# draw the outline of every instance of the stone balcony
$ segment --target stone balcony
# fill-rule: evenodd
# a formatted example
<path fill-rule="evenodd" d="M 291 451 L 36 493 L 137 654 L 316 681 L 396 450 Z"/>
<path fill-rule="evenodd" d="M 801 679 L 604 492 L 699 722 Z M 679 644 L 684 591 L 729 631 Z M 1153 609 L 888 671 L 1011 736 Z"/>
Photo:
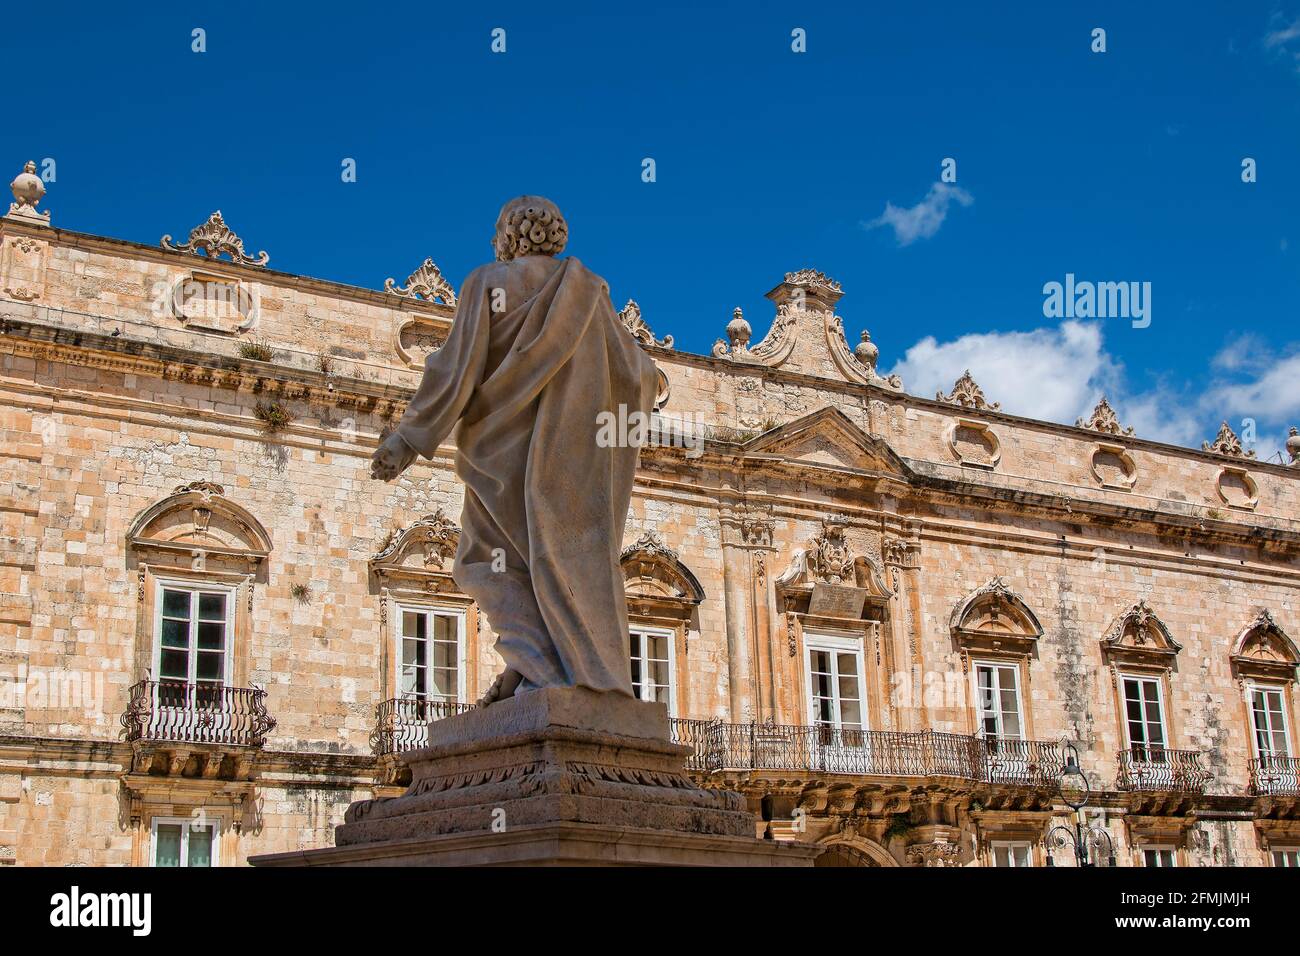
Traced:
<path fill-rule="evenodd" d="M 731 724 L 716 720 L 677 720 L 672 721 L 674 741 L 694 748 L 694 755 L 688 759 L 688 769 L 698 774 L 721 775 L 731 785 L 743 785 L 746 777 L 791 778 L 872 778 L 883 784 L 896 780 L 914 785 L 923 781 L 959 789 L 982 787 L 1016 788 L 1033 791 L 1039 798 L 1054 794 L 1065 763 L 1056 742 L 993 738 L 937 732 L 850 731 L 818 726 L 765 723 Z"/>
<path fill-rule="evenodd" d="M 143 680 L 131 686 L 129 704 L 121 718 L 125 739 L 133 745 L 133 774 L 232 780 L 246 780 L 250 776 L 254 758 L 277 723 L 267 714 L 265 689 L 233 687 L 218 683 Z"/>
<path fill-rule="evenodd" d="M 1251 759 L 1250 766 L 1253 793 L 1258 796 L 1277 797 L 1300 797 L 1300 758 L 1278 755 L 1270 755 Z"/>
<path fill-rule="evenodd" d="M 474 705 L 440 700 L 421 700 L 409 698 L 393 698 L 381 702 L 375 709 L 375 726 L 370 739 L 373 753 L 378 759 L 377 783 L 384 786 L 404 786 L 409 783 L 410 771 L 397 755 L 424 747 L 428 740 L 428 723 L 472 709 Z"/>
<path fill-rule="evenodd" d="M 1135 746 L 1119 752 L 1117 756 L 1118 771 L 1117 788 L 1123 791 L 1149 793 L 1165 793 L 1201 795 L 1212 776 L 1200 763 L 1202 755 L 1200 751 L 1173 750 L 1160 747 Z"/>

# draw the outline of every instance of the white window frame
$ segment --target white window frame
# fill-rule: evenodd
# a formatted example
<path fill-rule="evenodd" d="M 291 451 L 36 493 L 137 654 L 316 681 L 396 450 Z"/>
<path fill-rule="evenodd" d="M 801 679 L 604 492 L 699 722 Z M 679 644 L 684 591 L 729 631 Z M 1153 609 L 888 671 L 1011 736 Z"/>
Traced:
<path fill-rule="evenodd" d="M 165 590 L 183 590 L 195 594 L 202 592 L 225 594 L 226 626 L 222 685 L 229 687 L 231 683 L 235 634 L 235 617 L 237 589 L 235 585 L 203 580 L 155 576 L 155 601 L 153 627 L 152 674 L 155 681 L 172 681 L 176 678 L 163 678 L 161 670 L 163 605 Z M 191 661 L 189 670 L 193 675 L 197 661 L 197 600 L 191 596 L 191 610 L 192 646 L 187 650 Z M 195 678 L 187 677 L 185 683 L 190 684 L 198 683 Z"/>
<path fill-rule="evenodd" d="M 465 609 L 460 607 L 400 600 L 394 600 L 394 627 L 393 699 L 405 699 L 402 688 L 403 647 L 404 636 L 404 612 L 431 615 L 436 614 L 454 618 L 456 622 L 457 666 L 457 704 L 466 704 L 467 642 L 467 622 Z M 432 628 L 426 627 L 427 641 L 432 645 Z M 426 692 L 425 702 L 433 701 L 435 695 Z"/>
<path fill-rule="evenodd" d="M 1030 841 L 1018 840 L 998 840 L 990 842 L 990 856 L 993 868 L 1000 868 L 997 862 L 997 850 L 1001 848 L 1007 848 L 1009 864 L 1004 868 L 1033 868 L 1035 864 L 1033 854 L 1033 845 Z M 1025 850 L 1027 862 L 1021 867 L 1014 862 L 1015 857 L 1011 851 L 1022 848 Z"/>
<path fill-rule="evenodd" d="M 149 864 L 151 868 L 157 867 L 158 825 L 178 825 L 181 829 L 181 844 L 178 863 L 180 868 L 188 868 L 188 841 L 195 822 L 195 817 L 188 818 L 165 816 L 155 816 L 151 818 L 150 831 Z M 208 816 L 200 828 L 205 828 L 211 830 L 211 869 L 220 866 L 220 850 L 221 818 L 216 816 Z"/>
<path fill-rule="evenodd" d="M 1281 868 L 1293 868 L 1300 867 L 1300 846 L 1278 846 L 1269 848 L 1270 866 Z M 1281 860 L 1289 858 L 1290 862 L 1281 862 Z"/>
<path fill-rule="evenodd" d="M 1282 730 L 1286 753 L 1279 755 L 1270 753 L 1270 756 L 1290 757 L 1294 754 L 1287 711 L 1287 689 L 1284 685 L 1248 682 L 1247 687 L 1249 697 L 1247 703 L 1251 728 L 1252 746 L 1257 758 L 1265 756 L 1259 751 L 1259 736 L 1254 705 L 1254 694 L 1258 692 L 1278 694 Z"/>
<path fill-rule="evenodd" d="M 845 652 L 854 654 L 857 664 L 857 673 L 861 719 L 861 730 L 864 734 L 870 729 L 867 687 L 865 673 L 865 657 L 862 640 L 856 638 L 842 637 L 819 633 L 811 634 L 804 632 L 804 657 L 805 703 L 808 726 L 819 726 L 811 661 L 812 651 L 823 651 L 831 654 L 838 679 L 838 658 L 834 655 Z M 840 705 L 838 680 L 834 683 L 835 717 L 833 726 L 836 731 L 844 730 Z"/>
<path fill-rule="evenodd" d="M 1161 868 L 1178 868 L 1178 856 L 1177 847 L 1166 844 L 1144 844 L 1140 847 L 1144 867 Z M 1152 864 L 1147 861 L 1147 853 L 1157 853 L 1157 859 L 1161 859 L 1160 854 L 1168 853 L 1170 861 L 1167 865 L 1160 862 Z"/>
<path fill-rule="evenodd" d="M 1164 677 L 1147 674 L 1121 672 L 1119 685 L 1121 716 L 1126 744 L 1126 750 L 1132 760 L 1134 743 L 1130 736 L 1130 723 L 1128 713 L 1128 698 L 1125 684 L 1129 679 L 1154 684 L 1156 689 L 1156 700 L 1159 710 L 1162 743 L 1158 746 L 1165 751 L 1171 750 L 1164 694 Z M 1149 753 L 1154 745 L 1148 740 L 1136 745 L 1142 747 Z M 1143 713 L 1143 724 L 1145 729 L 1147 721 Z"/>
<path fill-rule="evenodd" d="M 675 648 L 676 640 L 676 633 L 673 629 L 657 626 L 646 626 L 630 621 L 625 655 L 629 662 L 629 676 L 631 659 L 631 632 L 664 638 L 668 649 L 668 675 L 667 704 L 670 717 L 677 717 L 677 707 L 676 702 L 677 692 L 676 669 L 677 669 Z M 646 673 L 646 662 L 643 643 L 643 653 L 641 659 L 643 679 Z M 651 700 L 644 696 L 647 681 L 642 680 L 642 700 Z"/>
<path fill-rule="evenodd" d="M 979 736 L 986 737 L 984 730 L 985 713 L 983 707 L 979 682 L 979 668 L 983 666 L 999 670 L 1010 670 L 1014 672 L 1015 692 L 1019 731 L 1018 735 L 1008 735 L 1002 731 L 1001 685 L 998 686 L 999 696 L 997 703 L 996 716 L 999 729 L 997 739 L 1026 740 L 1026 722 L 1021 685 L 1021 669 L 1018 663 L 988 659 L 972 660 L 971 678 L 977 715 Z"/>

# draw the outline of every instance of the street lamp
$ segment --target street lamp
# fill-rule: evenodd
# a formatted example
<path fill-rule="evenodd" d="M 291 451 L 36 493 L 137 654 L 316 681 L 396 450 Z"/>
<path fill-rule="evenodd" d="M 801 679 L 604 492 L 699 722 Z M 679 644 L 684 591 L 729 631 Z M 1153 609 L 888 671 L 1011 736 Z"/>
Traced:
<path fill-rule="evenodd" d="M 1092 867 L 1090 848 L 1096 848 L 1099 857 L 1101 849 L 1105 846 L 1109 867 L 1115 867 L 1114 847 L 1109 834 L 1104 828 L 1087 826 L 1083 812 L 1088 800 L 1090 789 L 1087 778 L 1080 768 L 1078 751 L 1073 744 L 1065 743 L 1065 765 L 1058 783 L 1058 795 L 1075 812 L 1074 828 L 1058 825 L 1051 828 L 1044 839 L 1047 866 L 1054 866 L 1052 851 L 1073 844 L 1078 867 Z"/>

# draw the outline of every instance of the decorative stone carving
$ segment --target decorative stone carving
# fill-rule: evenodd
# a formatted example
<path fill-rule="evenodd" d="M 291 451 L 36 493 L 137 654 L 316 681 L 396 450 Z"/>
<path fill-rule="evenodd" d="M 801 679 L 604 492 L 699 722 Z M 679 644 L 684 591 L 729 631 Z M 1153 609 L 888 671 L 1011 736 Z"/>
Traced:
<path fill-rule="evenodd" d="M 44 290 L 49 243 L 29 236 L 16 235 L 5 238 L 3 247 L 0 251 L 0 273 L 3 277 L 3 290 L 5 295 L 17 300 L 29 302 L 40 298 Z"/>
<path fill-rule="evenodd" d="M 460 527 L 439 508 L 435 513 L 417 520 L 403 529 L 391 532 L 381 549 L 370 560 L 372 565 L 401 564 L 403 556 L 417 551 L 423 555 L 423 566 L 427 569 L 442 571 L 447 569 L 454 556 L 459 541 Z"/>
<path fill-rule="evenodd" d="M 225 497 L 223 486 L 210 481 L 201 480 L 174 487 L 173 493 L 141 512 L 127 530 L 126 541 L 141 562 L 147 559 L 154 570 L 181 567 L 197 570 L 238 573 L 241 579 L 252 572 L 269 554 L 273 546 L 269 533 L 250 512 Z"/>
<path fill-rule="evenodd" d="M 1137 473 L 1136 463 L 1126 449 L 1121 445 L 1105 443 L 1099 443 L 1091 458 L 1091 469 L 1093 476 L 1102 487 L 1125 491 L 1131 490 L 1136 483 Z"/>
<path fill-rule="evenodd" d="M 969 370 L 965 370 L 961 376 L 957 379 L 951 392 L 946 395 L 941 391 L 936 394 L 936 400 L 949 404 L 957 405 L 965 408 L 995 410 L 1000 409 L 1000 403 L 988 403 L 981 389 L 974 380 Z"/>
<path fill-rule="evenodd" d="M 1231 507 L 1246 510 L 1252 510 L 1258 505 L 1259 497 L 1258 484 L 1246 469 L 1232 466 L 1224 466 L 1216 478 L 1216 491 L 1221 501 Z"/>
<path fill-rule="evenodd" d="M 837 367 L 849 380 L 897 391 L 902 390 L 902 379 L 896 374 L 881 377 L 875 366 L 879 355 L 878 347 L 870 341 L 869 331 L 863 330 L 861 334 L 862 340 L 854 350 L 850 351 L 844 331 L 842 317 L 831 312 L 823 313 L 823 322 L 828 350 Z"/>
<path fill-rule="evenodd" d="M 1201 443 L 1203 451 L 1231 457 L 1255 458 L 1256 454 L 1253 450 L 1248 451 L 1244 450 L 1241 441 L 1224 420 L 1214 441 Z"/>
<path fill-rule="evenodd" d="M 10 205 L 7 217 L 24 221 L 41 226 L 50 226 L 50 211 L 37 211 L 36 206 L 46 192 L 43 181 L 36 173 L 36 165 L 34 161 L 28 161 L 24 166 L 23 171 L 11 182 L 10 187 L 15 199 Z"/>
<path fill-rule="evenodd" d="M 1296 669 L 1300 662 L 1300 652 L 1290 637 L 1284 632 L 1268 609 L 1262 607 L 1253 619 L 1238 635 L 1234 642 L 1230 658 L 1235 674 L 1239 679 L 1252 678 L 1264 680 L 1291 681 L 1296 679 Z"/>
<path fill-rule="evenodd" d="M 673 336 L 669 335 L 660 340 L 655 337 L 653 332 L 642 316 L 641 310 L 635 300 L 629 299 L 623 310 L 618 313 L 621 321 L 637 341 L 643 345 L 669 348 L 673 347 Z"/>
<path fill-rule="evenodd" d="M 907 858 L 910 863 L 917 866 L 932 867 L 952 867 L 960 865 L 960 844 L 938 841 L 933 843 L 918 844 L 907 847 Z"/>
<path fill-rule="evenodd" d="M 1000 460 L 1000 443 L 996 435 L 986 423 L 968 419 L 959 419 L 948 427 L 948 440 L 949 446 L 961 464 L 991 469 L 995 468 Z"/>
<path fill-rule="evenodd" d="M 1126 427 L 1121 425 L 1115 412 L 1103 394 L 1089 419 L 1080 418 L 1076 420 L 1076 427 L 1083 428 L 1107 434 L 1129 436 L 1135 436 L 1135 430 L 1132 426 Z"/>
<path fill-rule="evenodd" d="M 447 306 L 456 307 L 457 300 L 454 288 L 443 276 L 431 258 L 426 258 L 417 270 L 410 274 L 403 285 L 398 286 L 393 278 L 386 278 L 384 288 L 385 292 L 405 298 L 429 301 L 440 301 Z"/>
<path fill-rule="evenodd" d="M 1118 617 L 1112 624 L 1102 641 L 1103 650 L 1107 657 L 1120 663 L 1159 664 L 1168 665 L 1181 649 L 1181 645 L 1173 638 L 1167 627 L 1143 599 Z"/>
<path fill-rule="evenodd" d="M 632 544 L 624 548 L 620 555 L 620 563 L 624 574 L 629 610 L 640 615 L 684 619 L 689 618 L 694 608 L 702 602 L 706 595 L 697 578 L 681 560 L 677 552 L 666 546 L 656 532 L 648 530 Z"/>
<path fill-rule="evenodd" d="M 717 339 L 712 349 L 713 357 L 728 358 L 734 361 L 761 361 L 761 355 L 752 353 L 749 347 L 752 331 L 748 322 L 744 319 L 742 310 L 738 307 L 733 310 L 733 317 L 726 327 L 727 342 Z M 766 350 L 761 354 L 766 355 L 770 350 L 770 341 L 778 328 L 779 320 L 761 344 Z"/>
<path fill-rule="evenodd" d="M 1300 430 L 1295 426 L 1290 426 L 1285 446 L 1290 457 L 1290 464 L 1294 466 L 1300 465 Z"/>
<path fill-rule="evenodd" d="M 210 216 L 208 220 L 191 231 L 187 242 L 173 245 L 171 234 L 163 235 L 160 245 L 169 251 L 186 252 L 196 255 L 201 254 L 214 259 L 226 254 L 235 263 L 257 266 L 266 266 L 269 260 L 268 252 L 260 251 L 257 257 L 248 256 L 245 252 L 242 239 L 227 226 L 218 209 Z"/>
<path fill-rule="evenodd" d="M 854 559 L 845 537 L 847 520 L 841 516 L 833 515 L 822 519 L 822 533 L 810 540 L 807 554 L 808 570 L 815 580 L 831 584 L 838 584 L 854 580 Z"/>
<path fill-rule="evenodd" d="M 395 331 L 394 348 L 401 359 L 413 368 L 422 368 L 429 355 L 435 352 L 445 344 L 449 331 L 444 322 L 440 324 L 419 316 L 412 316 L 400 322 Z"/>
<path fill-rule="evenodd" d="M 1043 633 L 1043 628 L 1036 616 L 1022 597 L 1008 586 L 1002 577 L 998 576 L 974 591 L 955 607 L 950 617 L 950 628 L 956 636 L 959 644 L 966 649 L 993 650 L 1002 649 L 1026 653 Z"/>

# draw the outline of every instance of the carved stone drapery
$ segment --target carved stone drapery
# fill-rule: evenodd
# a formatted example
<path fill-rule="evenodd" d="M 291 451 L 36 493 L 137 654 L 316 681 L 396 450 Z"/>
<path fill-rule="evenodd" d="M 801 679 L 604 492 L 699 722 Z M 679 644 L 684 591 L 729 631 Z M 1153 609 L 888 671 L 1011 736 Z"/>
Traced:
<path fill-rule="evenodd" d="M 1202 442 L 1203 451 L 1231 457 L 1243 458 L 1255 458 L 1256 454 L 1254 450 L 1245 451 L 1239 438 L 1225 420 L 1221 425 L 1217 435 L 1213 442 Z"/>
<path fill-rule="evenodd" d="M 663 348 L 672 348 L 674 339 L 671 335 L 666 336 L 661 340 L 656 338 L 653 332 L 642 316 L 641 310 L 635 300 L 629 299 L 626 305 L 618 314 L 622 323 L 639 343 L 646 346 L 655 346 Z"/>
<path fill-rule="evenodd" d="M 393 278 L 386 278 L 383 290 L 390 294 L 412 299 L 422 299 L 426 301 L 440 301 L 447 306 L 454 307 L 457 303 L 457 297 L 453 286 L 444 278 L 439 269 L 431 258 L 426 258 L 417 270 L 410 274 L 403 285 L 398 286 Z"/>
<path fill-rule="evenodd" d="M 982 390 L 975 382 L 969 370 L 965 370 L 961 376 L 957 379 L 950 393 L 946 395 L 941 391 L 935 396 L 938 401 L 971 409 L 1000 410 L 1000 402 L 988 403 Z"/>
<path fill-rule="evenodd" d="M 1135 429 L 1131 426 L 1125 427 L 1120 424 L 1116 413 L 1106 398 L 1102 396 L 1089 419 L 1080 418 L 1076 420 L 1076 427 L 1113 435 L 1135 436 Z"/>
<path fill-rule="evenodd" d="M 893 592 L 885 583 L 882 569 L 876 556 L 855 550 L 846 537 L 847 519 L 841 515 L 829 515 L 822 519 L 820 532 L 808 540 L 805 548 L 794 551 L 789 566 L 774 582 L 779 594 L 784 594 L 784 611 L 794 610 L 796 602 L 801 606 L 819 588 L 828 591 L 856 589 L 862 591 L 867 605 L 886 605 Z"/>
<path fill-rule="evenodd" d="M 214 260 L 225 253 L 232 262 L 263 267 L 270 261 L 267 252 L 261 250 L 257 257 L 247 256 L 242 241 L 225 223 L 219 209 L 210 216 L 208 220 L 191 231 L 187 242 L 173 245 L 171 234 L 163 235 L 160 246 L 171 251 L 186 252 L 197 255 L 201 253 Z"/>

